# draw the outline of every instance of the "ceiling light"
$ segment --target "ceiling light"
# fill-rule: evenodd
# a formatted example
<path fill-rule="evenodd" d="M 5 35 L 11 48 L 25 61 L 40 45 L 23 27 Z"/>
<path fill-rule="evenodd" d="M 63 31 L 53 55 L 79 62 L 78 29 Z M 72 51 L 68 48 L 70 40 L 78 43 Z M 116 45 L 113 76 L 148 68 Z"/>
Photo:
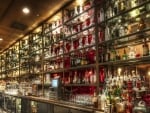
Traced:
<path fill-rule="evenodd" d="M 39 17 L 41 15 L 38 14 L 35 16 Z"/>
<path fill-rule="evenodd" d="M 2 39 L 4 38 L 0 38 L 0 41 L 4 40 Z"/>
<path fill-rule="evenodd" d="M 29 14 L 30 13 L 30 9 L 28 7 L 24 7 L 22 10 L 23 13 L 25 14 Z"/>

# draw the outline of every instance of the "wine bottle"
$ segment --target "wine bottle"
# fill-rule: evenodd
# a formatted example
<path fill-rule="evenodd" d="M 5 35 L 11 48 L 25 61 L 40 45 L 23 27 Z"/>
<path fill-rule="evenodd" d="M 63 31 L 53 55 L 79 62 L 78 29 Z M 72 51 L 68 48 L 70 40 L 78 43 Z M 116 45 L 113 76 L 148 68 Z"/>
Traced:
<path fill-rule="evenodd" d="M 123 61 L 124 60 L 127 60 L 128 58 L 128 56 L 126 52 L 126 49 L 124 47 L 124 52 L 122 56 Z"/>

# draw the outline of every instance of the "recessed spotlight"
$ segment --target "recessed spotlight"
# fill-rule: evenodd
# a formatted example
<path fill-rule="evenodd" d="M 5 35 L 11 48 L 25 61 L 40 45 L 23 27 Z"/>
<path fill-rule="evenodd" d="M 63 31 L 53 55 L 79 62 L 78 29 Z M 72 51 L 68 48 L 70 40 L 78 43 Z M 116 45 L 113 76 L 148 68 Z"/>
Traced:
<path fill-rule="evenodd" d="M 30 13 L 30 9 L 28 7 L 24 7 L 22 10 L 23 13 L 25 14 L 29 14 Z"/>
<path fill-rule="evenodd" d="M 37 14 L 35 15 L 38 17 L 41 15 Z"/>
<path fill-rule="evenodd" d="M 0 41 L 4 40 L 2 39 L 4 38 L 0 38 Z"/>

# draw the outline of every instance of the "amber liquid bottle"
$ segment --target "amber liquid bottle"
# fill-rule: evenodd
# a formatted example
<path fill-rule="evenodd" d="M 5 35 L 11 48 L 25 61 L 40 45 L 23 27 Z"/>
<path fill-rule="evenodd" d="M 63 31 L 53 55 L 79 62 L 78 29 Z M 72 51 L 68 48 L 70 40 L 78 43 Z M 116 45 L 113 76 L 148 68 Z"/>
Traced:
<path fill-rule="evenodd" d="M 148 56 L 149 54 L 149 45 L 145 42 L 147 41 L 144 41 L 143 48 L 143 56 Z"/>

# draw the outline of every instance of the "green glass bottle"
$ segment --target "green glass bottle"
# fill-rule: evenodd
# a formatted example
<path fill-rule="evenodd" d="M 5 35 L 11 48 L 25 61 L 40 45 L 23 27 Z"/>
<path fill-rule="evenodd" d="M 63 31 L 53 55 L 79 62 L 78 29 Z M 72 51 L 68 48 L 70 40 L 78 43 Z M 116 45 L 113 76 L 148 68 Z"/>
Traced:
<path fill-rule="evenodd" d="M 124 47 L 124 52 L 122 56 L 122 60 L 127 60 L 128 58 L 128 56 L 126 52 L 126 49 Z"/>

